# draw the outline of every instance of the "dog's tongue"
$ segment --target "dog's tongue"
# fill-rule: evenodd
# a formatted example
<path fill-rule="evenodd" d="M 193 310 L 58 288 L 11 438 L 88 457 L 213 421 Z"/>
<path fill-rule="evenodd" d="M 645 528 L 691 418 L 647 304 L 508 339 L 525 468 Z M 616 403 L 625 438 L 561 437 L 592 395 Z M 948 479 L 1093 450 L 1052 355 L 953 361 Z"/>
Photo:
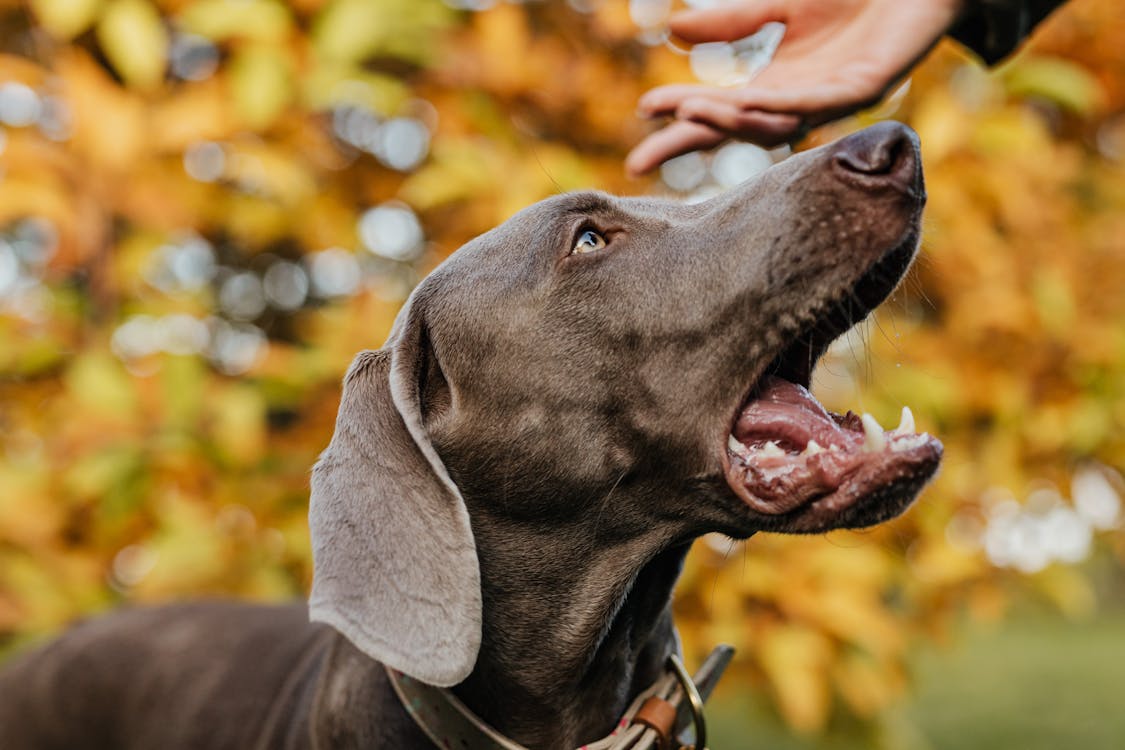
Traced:
<path fill-rule="evenodd" d="M 764 383 L 756 397 L 748 403 L 738 418 L 733 434 L 738 441 L 746 445 L 771 441 L 783 448 L 799 451 L 804 450 L 811 439 L 823 448 L 838 443 L 843 439 L 840 428 L 823 407 L 804 387 L 780 378 L 770 377 Z"/>
<path fill-rule="evenodd" d="M 893 431 L 884 431 L 870 414 L 860 417 L 851 412 L 841 415 L 830 414 L 803 386 L 774 376 L 763 380 L 756 395 L 742 407 L 726 447 L 729 461 L 728 483 L 757 511 L 777 515 L 843 489 L 852 496 L 868 492 L 914 473 L 932 469 L 941 454 L 940 442 L 926 434 L 915 434 L 912 414 L 905 407 L 901 424 Z"/>

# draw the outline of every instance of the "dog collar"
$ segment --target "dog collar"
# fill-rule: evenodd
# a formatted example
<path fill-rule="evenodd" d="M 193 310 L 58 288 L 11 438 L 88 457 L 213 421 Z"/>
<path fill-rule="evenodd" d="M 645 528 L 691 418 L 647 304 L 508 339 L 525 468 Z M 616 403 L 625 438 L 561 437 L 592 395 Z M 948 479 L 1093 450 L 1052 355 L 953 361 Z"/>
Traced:
<path fill-rule="evenodd" d="M 706 750 L 706 729 L 702 706 L 735 653 L 733 647 L 720 645 L 712 651 L 694 677 L 689 676 L 678 657 L 671 654 L 664 673 L 634 700 L 611 733 L 603 739 L 581 746 L 578 750 L 675 750 L 688 747 Z M 471 750 L 526 750 L 485 723 L 448 690 L 429 685 L 388 667 L 386 671 L 399 700 L 416 723 L 438 748 Z M 694 727 L 694 737 L 686 729 Z"/>

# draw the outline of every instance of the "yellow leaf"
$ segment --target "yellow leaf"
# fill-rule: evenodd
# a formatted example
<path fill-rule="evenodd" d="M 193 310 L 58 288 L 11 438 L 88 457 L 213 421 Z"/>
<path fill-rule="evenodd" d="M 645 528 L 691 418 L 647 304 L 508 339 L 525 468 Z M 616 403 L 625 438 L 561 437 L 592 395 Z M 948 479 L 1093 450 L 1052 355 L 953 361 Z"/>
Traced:
<path fill-rule="evenodd" d="M 101 0 L 30 0 L 30 6 L 44 28 L 54 36 L 65 39 L 70 39 L 84 32 L 93 22 L 102 6 Z"/>
<path fill-rule="evenodd" d="M 65 475 L 65 485 L 68 492 L 82 500 L 99 503 L 99 512 L 105 515 L 122 516 L 133 512 L 135 508 L 129 501 L 133 498 L 122 492 L 137 475 L 142 459 L 137 451 L 128 446 L 114 446 L 80 457 L 68 466 Z M 122 498 L 127 502 L 119 502 Z M 112 494 L 113 498 L 106 497 Z"/>
<path fill-rule="evenodd" d="M 1068 336 L 1075 328 L 1074 322 L 1077 312 L 1072 286 L 1068 278 L 1050 269 L 1038 269 L 1032 278 L 1031 295 L 1043 327 L 1050 332 L 1063 337 Z"/>
<path fill-rule="evenodd" d="M 218 77 L 205 81 L 193 84 L 152 108 L 152 136 L 158 149 L 178 152 L 199 141 L 208 140 L 222 140 L 230 137 L 235 129 L 234 119 L 229 111 L 229 100 Z"/>
<path fill-rule="evenodd" d="M 315 110 L 323 110 L 346 105 L 361 107 L 382 114 L 396 113 L 410 97 L 410 91 L 403 81 L 384 74 L 366 71 L 354 65 L 334 62 L 322 62 L 304 77 L 301 96 L 306 107 Z"/>
<path fill-rule="evenodd" d="M 316 193 L 316 184 L 303 163 L 287 150 L 269 147 L 258 143 L 248 142 L 231 149 L 228 177 L 244 185 L 252 187 L 255 192 L 274 198 L 283 203 L 295 206 L 313 198 Z"/>
<path fill-rule="evenodd" d="M 100 46 L 114 68 L 129 85 L 141 89 L 150 89 L 160 83 L 164 74 L 168 49 L 168 40 L 163 22 L 157 9 L 145 0 L 114 0 L 106 9 L 97 27 L 97 34 Z"/>
<path fill-rule="evenodd" d="M 760 662 L 775 692 L 780 710 L 787 723 L 797 731 L 808 733 L 822 730 L 827 721 L 831 705 L 831 696 L 828 683 L 828 671 L 833 655 L 833 648 L 829 639 L 820 632 L 798 625 L 785 625 L 770 629 L 763 634 L 759 652 Z"/>
<path fill-rule="evenodd" d="M 231 236 L 250 247 L 263 247 L 284 237 L 294 221 L 299 221 L 301 217 L 274 201 L 248 195 L 233 194 L 217 207 L 222 212 L 221 220 Z"/>
<path fill-rule="evenodd" d="M 911 548 L 909 560 L 911 573 L 919 580 L 931 585 L 952 586 L 973 580 L 984 572 L 985 562 L 980 556 L 951 546 L 943 537 L 918 540 Z"/>
<path fill-rule="evenodd" d="M 207 374 L 206 366 L 199 357 L 191 356 L 168 357 L 163 363 L 160 374 L 160 378 L 163 394 L 164 417 L 166 425 L 190 429 L 196 421 L 202 406 L 204 390 Z"/>
<path fill-rule="evenodd" d="M 89 415 L 98 415 L 110 417 L 131 417 L 137 408 L 137 400 L 129 377 L 118 363 L 107 354 L 95 351 L 84 355 L 75 360 L 66 375 L 66 383 L 74 403 Z"/>
<path fill-rule="evenodd" d="M 264 45 L 251 45 L 237 52 L 230 65 L 229 80 L 238 114 L 248 127 L 257 130 L 267 127 L 278 117 L 291 100 L 293 94 L 289 61 L 282 50 Z"/>
<path fill-rule="evenodd" d="M 211 433 L 218 448 L 227 459 L 238 465 L 246 465 L 256 462 L 264 453 L 266 445 L 266 405 L 260 393 L 250 386 L 242 385 L 231 385 L 218 393 L 212 400 L 211 414 L 212 424 Z"/>
<path fill-rule="evenodd" d="M 447 138 L 442 143 L 435 146 L 431 160 L 416 172 L 407 178 L 400 191 L 400 197 L 419 209 L 425 210 L 466 199 L 488 188 L 492 180 L 490 155 L 480 144 L 468 139 Z"/>
<path fill-rule="evenodd" d="M 0 537 L 9 542 L 31 547 L 46 546 L 65 523 L 61 506 L 51 501 L 47 486 L 47 472 L 34 469 L 0 464 Z"/>
<path fill-rule="evenodd" d="M 852 653 L 841 656 L 833 670 L 835 684 L 841 695 L 857 714 L 867 717 L 873 716 L 891 704 L 901 692 L 904 684 L 901 674 L 860 653 Z"/>
<path fill-rule="evenodd" d="M 1080 572 L 1072 567 L 1060 565 L 1053 565 L 1038 574 L 1035 581 L 1045 595 L 1066 615 L 1075 619 L 1085 619 L 1090 617 L 1097 611 L 1097 596 L 1089 580 Z"/>
<path fill-rule="evenodd" d="M 435 46 L 433 42 L 434 34 L 447 24 L 451 16 L 449 9 L 443 3 L 430 0 L 334 0 L 317 16 L 311 34 L 313 44 L 320 60 L 355 63 L 375 54 L 385 55 L 421 63 L 426 62 Z"/>
<path fill-rule="evenodd" d="M 213 591 L 222 574 L 226 560 L 224 545 L 215 531 L 215 520 L 211 512 L 200 504 L 174 493 L 162 498 L 160 505 L 161 531 L 146 545 L 153 554 L 154 563 L 148 573 L 136 583 L 133 594 L 138 600 L 152 600 L 173 594 L 204 590 L 209 586 Z"/>
<path fill-rule="evenodd" d="M 943 92 L 934 92 L 918 104 L 912 123 L 919 135 L 926 166 L 941 162 L 964 145 L 971 130 L 971 125 L 966 119 L 964 110 L 952 96 Z"/>
<path fill-rule="evenodd" d="M 1013 105 L 1003 109 L 999 109 L 979 118 L 971 132 L 969 139 L 973 148 L 983 156 L 1005 162 L 1025 158 L 1042 159 L 1044 154 L 1050 152 L 1051 138 L 1047 125 L 1042 119 L 1027 109 Z M 1002 200 L 1005 196 L 1001 194 L 997 197 Z"/>
<path fill-rule="evenodd" d="M 1105 92 L 1095 76 L 1077 63 L 1057 57 L 1026 56 L 1015 60 L 1005 71 L 1004 76 L 1006 87 L 1009 93 L 1018 96 L 1032 96 L 1049 100 L 1061 107 L 1079 114 L 1087 114 L 1103 105 L 1105 98 Z"/>
<path fill-rule="evenodd" d="M 319 14 L 313 30 L 313 39 L 321 59 L 357 62 L 374 51 L 381 42 L 383 14 L 377 4 L 363 0 L 337 0 Z"/>
<path fill-rule="evenodd" d="M 189 4 L 178 18 L 181 26 L 186 30 L 217 41 L 223 41 L 233 38 L 251 39 L 261 41 L 280 41 L 289 35 L 292 25 L 291 15 L 285 5 L 271 0 L 242 0 L 236 3 L 225 0 L 205 0 Z"/>
<path fill-rule="evenodd" d="M 114 83 L 90 56 L 79 50 L 72 50 L 58 56 L 55 62 L 56 71 L 64 83 L 63 92 L 73 113 L 74 129 L 72 147 L 94 165 L 123 169 L 135 168 L 139 158 L 148 145 L 149 134 L 145 104 L 138 94 L 123 89 Z"/>
<path fill-rule="evenodd" d="M 24 630 L 44 632 L 58 627 L 75 615 L 76 604 L 68 595 L 65 584 L 59 580 L 52 561 L 20 555 L 5 555 L 0 566 L 0 590 L 17 592 L 22 616 L 18 624 Z"/>

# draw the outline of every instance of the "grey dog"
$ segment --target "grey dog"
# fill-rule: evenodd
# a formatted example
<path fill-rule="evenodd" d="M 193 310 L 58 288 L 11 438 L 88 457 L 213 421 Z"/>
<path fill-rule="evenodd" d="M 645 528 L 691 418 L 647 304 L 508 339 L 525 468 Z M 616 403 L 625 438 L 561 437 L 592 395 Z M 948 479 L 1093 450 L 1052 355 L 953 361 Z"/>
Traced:
<path fill-rule="evenodd" d="M 668 602 L 691 541 L 711 531 L 743 539 L 758 531 L 805 533 L 876 524 L 902 512 L 937 469 L 942 445 L 909 423 L 884 431 L 869 418 L 827 413 L 806 391 L 813 366 L 830 342 L 868 314 L 896 286 L 916 253 L 924 194 L 916 135 L 900 124 L 883 123 L 829 145 L 798 154 L 733 190 L 696 205 L 587 192 L 559 195 L 532 206 L 460 249 L 416 288 L 382 350 L 359 353 L 346 376 L 334 437 L 313 471 L 310 517 L 316 570 L 309 608 L 210 603 L 131 611 L 82 624 L 52 643 L 14 660 L 0 677 L 0 746 L 7 750 L 66 748 L 430 748 L 391 690 L 382 663 L 453 692 L 489 724 L 526 747 L 561 750 L 605 736 L 634 696 L 657 677 L 677 643 Z"/>

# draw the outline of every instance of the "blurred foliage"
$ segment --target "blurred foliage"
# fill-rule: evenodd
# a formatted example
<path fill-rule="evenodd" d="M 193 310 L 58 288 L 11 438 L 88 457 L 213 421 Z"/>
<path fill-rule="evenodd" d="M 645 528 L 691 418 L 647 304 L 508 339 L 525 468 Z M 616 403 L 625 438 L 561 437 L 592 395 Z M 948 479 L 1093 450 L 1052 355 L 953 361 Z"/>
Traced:
<path fill-rule="evenodd" d="M 303 595 L 311 575 L 306 515 L 308 469 L 330 436 L 343 372 L 357 350 L 379 346 L 411 285 L 450 251 L 532 201 L 567 189 L 677 193 L 666 184 L 625 182 L 621 158 L 648 127 L 632 116 L 637 96 L 655 84 L 692 79 L 685 57 L 641 42 L 625 1 L 509 3 L 470 13 L 436 0 L 2 0 L 0 18 L 0 636 L 8 646 L 55 630 L 77 616 L 119 604 L 215 593 L 267 599 Z M 1125 24 L 1117 0 L 1075 0 L 1048 23 L 1026 51 L 995 72 L 983 71 L 952 45 L 940 47 L 902 91 L 873 113 L 813 135 L 822 142 L 883 116 L 904 119 L 921 134 L 930 196 L 923 257 L 917 270 L 874 323 L 831 350 L 814 387 L 829 407 L 863 409 L 892 425 L 903 402 L 948 448 L 943 474 L 908 516 L 875 530 L 808 538 L 756 537 L 746 545 L 710 538 L 692 554 L 676 603 L 686 643 L 696 653 L 720 639 L 740 646 L 735 680 L 771 695 L 781 716 L 799 732 L 819 732 L 844 715 L 875 725 L 909 684 L 904 655 L 915 637 L 940 637 L 959 613 L 997 618 L 1014 597 L 1043 596 L 1074 617 L 1091 612 L 1097 596 L 1077 562 L 1090 553 L 1125 558 L 1117 503 L 1125 451 Z"/>

